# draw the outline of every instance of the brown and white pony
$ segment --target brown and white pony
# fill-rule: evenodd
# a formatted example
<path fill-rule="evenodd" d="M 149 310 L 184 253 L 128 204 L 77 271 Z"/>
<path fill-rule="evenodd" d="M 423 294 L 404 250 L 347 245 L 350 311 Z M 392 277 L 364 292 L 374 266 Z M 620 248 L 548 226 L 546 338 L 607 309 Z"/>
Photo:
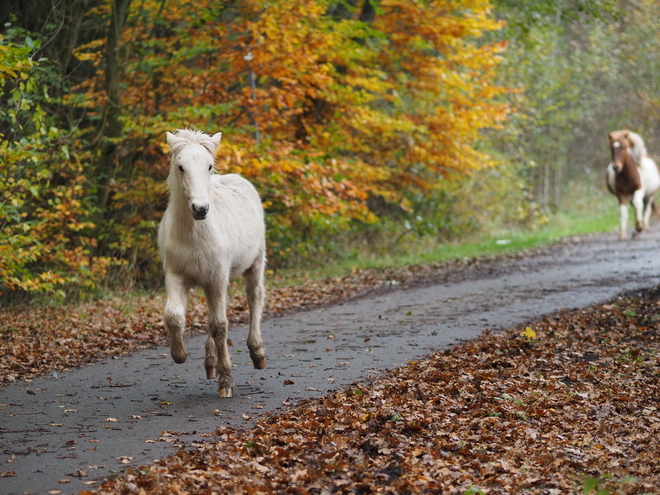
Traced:
<path fill-rule="evenodd" d="M 627 130 L 619 130 L 608 133 L 609 143 L 612 155 L 612 162 L 608 165 L 606 175 L 608 190 L 618 198 L 620 207 L 620 239 L 625 239 L 627 235 L 628 201 L 632 204 L 635 210 L 636 226 L 636 231 L 641 232 L 649 227 L 649 222 L 653 207 L 653 197 L 660 187 L 660 174 L 655 163 L 647 154 L 644 142 L 638 134 Z"/>

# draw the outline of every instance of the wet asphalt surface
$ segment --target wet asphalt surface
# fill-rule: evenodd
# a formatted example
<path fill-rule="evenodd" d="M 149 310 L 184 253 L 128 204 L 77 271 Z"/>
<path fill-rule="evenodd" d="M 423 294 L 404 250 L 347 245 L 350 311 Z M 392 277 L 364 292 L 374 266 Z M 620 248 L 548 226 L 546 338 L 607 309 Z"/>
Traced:
<path fill-rule="evenodd" d="M 589 306 L 628 291 L 655 286 L 660 283 L 660 226 L 631 241 L 618 241 L 614 233 L 556 247 L 545 254 L 528 258 L 489 262 L 446 283 L 427 283 L 413 287 L 393 286 L 390 290 L 330 307 L 265 319 L 262 329 L 269 363 L 265 370 L 253 370 L 245 342 L 248 330 L 241 325 L 230 329 L 231 349 L 238 396 L 231 399 L 219 399 L 215 380 L 206 380 L 203 365 L 203 335 L 187 339 L 189 358 L 185 364 L 173 364 L 167 348 L 152 349 L 78 369 L 0 388 L 0 473 L 15 471 L 16 477 L 0 477 L 0 494 L 47 493 L 55 489 L 64 494 L 93 489 L 106 477 L 116 475 L 131 465 L 135 468 L 176 452 L 181 445 L 213 440 L 212 434 L 219 425 L 250 426 L 258 414 L 274 413 L 305 398 L 322 396 L 334 389 L 377 376 L 385 369 L 396 367 L 480 335 L 484 329 L 497 330 L 524 323 L 558 310 Z"/>

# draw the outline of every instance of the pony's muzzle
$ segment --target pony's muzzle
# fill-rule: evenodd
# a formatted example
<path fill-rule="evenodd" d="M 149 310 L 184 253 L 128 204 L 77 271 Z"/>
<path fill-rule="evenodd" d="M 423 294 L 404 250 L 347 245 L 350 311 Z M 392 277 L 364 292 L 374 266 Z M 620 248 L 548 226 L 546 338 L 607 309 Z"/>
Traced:
<path fill-rule="evenodd" d="M 208 204 L 201 206 L 199 206 L 193 203 L 191 206 L 192 214 L 195 220 L 201 220 L 205 219 L 207 215 L 209 210 L 209 206 Z"/>

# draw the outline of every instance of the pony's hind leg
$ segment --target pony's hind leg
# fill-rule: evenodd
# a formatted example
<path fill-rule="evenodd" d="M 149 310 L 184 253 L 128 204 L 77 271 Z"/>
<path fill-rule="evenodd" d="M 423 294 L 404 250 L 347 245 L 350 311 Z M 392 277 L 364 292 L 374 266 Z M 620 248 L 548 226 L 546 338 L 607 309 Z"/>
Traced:
<path fill-rule="evenodd" d="M 187 358 L 187 354 L 184 342 L 185 320 L 185 314 L 188 298 L 189 289 L 182 277 L 177 276 L 170 273 L 166 273 L 165 281 L 167 296 L 167 300 L 164 312 L 164 323 L 169 335 L 170 341 L 171 356 L 176 363 L 181 363 L 185 362 Z"/>
<path fill-rule="evenodd" d="M 256 369 L 262 369 L 266 367 L 266 357 L 262 339 L 260 327 L 265 299 L 264 275 L 265 267 L 265 257 L 262 255 L 244 275 L 246 283 L 246 288 L 248 304 L 250 312 L 250 325 L 247 343 L 253 364 Z"/>
<path fill-rule="evenodd" d="M 644 199 L 644 216 L 643 214 L 644 229 L 648 229 L 650 225 L 650 219 L 653 212 L 653 196 Z"/>
<path fill-rule="evenodd" d="M 217 287 L 205 290 L 209 312 L 209 336 L 205 345 L 205 366 L 207 378 L 213 378 L 218 374 L 218 392 L 221 397 L 233 397 L 235 390 L 235 385 L 231 370 L 231 359 L 227 348 L 228 321 L 226 316 L 227 282 Z"/>
<path fill-rule="evenodd" d="M 636 229 L 637 232 L 642 232 L 646 226 L 644 222 L 644 206 L 645 208 L 644 194 L 643 190 L 639 189 L 634 194 L 632 199 L 632 203 L 635 211 Z"/>

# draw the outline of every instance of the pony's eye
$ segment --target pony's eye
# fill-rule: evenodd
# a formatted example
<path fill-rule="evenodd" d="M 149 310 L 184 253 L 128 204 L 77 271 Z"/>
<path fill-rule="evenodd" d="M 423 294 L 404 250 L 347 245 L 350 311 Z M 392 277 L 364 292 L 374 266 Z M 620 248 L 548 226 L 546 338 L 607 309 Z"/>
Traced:
<path fill-rule="evenodd" d="M 180 172 L 184 172 L 184 170 L 183 166 L 179 165 L 179 167 L 178 167 L 180 171 Z"/>
<path fill-rule="evenodd" d="M 209 167 L 209 171 L 211 171 L 213 167 L 211 164 Z"/>

